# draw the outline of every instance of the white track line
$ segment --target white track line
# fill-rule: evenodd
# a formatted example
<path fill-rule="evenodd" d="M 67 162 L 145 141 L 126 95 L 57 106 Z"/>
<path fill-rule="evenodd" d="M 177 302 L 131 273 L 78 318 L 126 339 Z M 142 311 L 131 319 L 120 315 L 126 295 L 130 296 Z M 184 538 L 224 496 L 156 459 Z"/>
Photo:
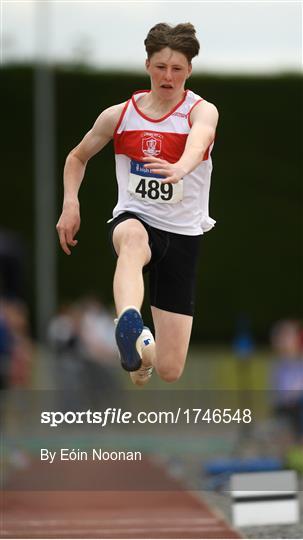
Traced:
<path fill-rule="evenodd" d="M 24 527 L 30 526 L 34 527 L 39 526 L 72 526 L 82 525 L 91 526 L 103 524 L 109 524 L 113 523 L 121 525 L 126 524 L 134 524 L 144 523 L 152 519 L 153 523 L 162 524 L 160 523 L 168 524 L 171 522 L 175 524 L 182 524 L 186 525 L 189 524 L 204 525 L 209 524 L 209 525 L 218 523 L 219 520 L 212 518 L 205 518 L 201 517 L 191 518 L 166 517 L 160 518 L 155 518 L 149 515 L 144 518 L 117 518 L 114 516 L 111 518 L 87 519 L 78 520 L 68 519 L 32 519 L 19 520 L 19 519 L 10 520 L 4 519 L 6 527 L 10 525 Z"/>
<path fill-rule="evenodd" d="M 210 533 L 215 532 L 222 532 L 227 531 L 225 527 L 218 526 L 200 527 L 202 526 L 187 527 L 183 529 L 179 527 L 155 527 L 151 525 L 150 527 L 144 527 L 128 528 L 127 530 L 124 528 L 120 528 L 80 529 L 55 529 L 47 531 L 47 534 L 52 535 L 64 535 L 72 533 L 76 533 L 78 535 L 96 534 L 100 535 L 101 534 L 106 536 L 111 535 L 122 535 L 121 537 L 132 534 L 153 533 L 160 533 L 175 532 L 177 533 L 184 532 L 188 533 L 197 532 L 201 533 L 206 532 Z M 13 535 L 24 534 L 24 529 L 15 529 L 7 530 L 3 529 L 3 535 Z M 26 534 L 37 535 L 42 538 L 46 531 L 45 529 L 39 529 L 34 531 L 26 531 Z"/>

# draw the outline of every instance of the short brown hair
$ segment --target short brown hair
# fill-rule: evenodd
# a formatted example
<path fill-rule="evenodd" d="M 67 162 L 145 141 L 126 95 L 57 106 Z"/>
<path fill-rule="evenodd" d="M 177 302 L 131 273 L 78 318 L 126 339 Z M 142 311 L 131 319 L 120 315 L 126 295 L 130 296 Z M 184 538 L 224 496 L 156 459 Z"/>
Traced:
<path fill-rule="evenodd" d="M 196 37 L 196 31 L 194 27 L 191 23 L 182 23 L 173 27 L 166 23 L 159 23 L 150 29 L 144 42 L 148 58 L 149 60 L 152 55 L 166 47 L 168 47 L 185 55 L 189 63 L 190 63 L 193 57 L 198 55 L 200 47 L 199 41 Z"/>

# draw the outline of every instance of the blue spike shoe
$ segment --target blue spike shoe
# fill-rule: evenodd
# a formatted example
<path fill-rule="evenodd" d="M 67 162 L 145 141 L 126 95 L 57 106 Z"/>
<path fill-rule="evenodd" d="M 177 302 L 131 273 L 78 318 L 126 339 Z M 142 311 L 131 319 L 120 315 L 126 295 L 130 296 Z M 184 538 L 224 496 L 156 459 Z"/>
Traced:
<path fill-rule="evenodd" d="M 115 334 L 117 345 L 120 353 L 120 357 L 122 366 L 126 371 L 130 372 L 138 370 L 141 366 L 142 360 L 137 348 L 137 341 L 142 332 L 144 327 L 143 320 L 139 311 L 133 307 L 128 307 L 123 311 L 118 319 Z"/>

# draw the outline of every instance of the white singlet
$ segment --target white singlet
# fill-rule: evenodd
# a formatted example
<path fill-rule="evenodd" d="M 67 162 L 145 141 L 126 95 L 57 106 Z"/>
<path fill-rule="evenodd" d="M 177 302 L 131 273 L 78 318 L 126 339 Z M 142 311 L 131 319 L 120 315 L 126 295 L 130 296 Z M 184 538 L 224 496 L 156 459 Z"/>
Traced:
<path fill-rule="evenodd" d="M 148 224 L 162 230 L 185 235 L 200 235 L 214 227 L 215 221 L 208 216 L 209 193 L 212 168 L 211 153 L 213 142 L 204 155 L 203 162 L 193 171 L 176 184 L 163 184 L 163 177 L 149 171 L 141 160 L 143 156 L 155 156 L 173 163 L 179 160 L 184 150 L 186 140 L 191 128 L 190 115 L 193 107 L 203 99 L 188 89 L 182 100 L 167 114 L 159 119 L 152 119 L 143 114 L 139 109 L 139 100 L 147 91 L 136 92 L 126 104 L 123 110 L 114 134 L 114 142 L 118 188 L 118 202 L 113 211 L 113 218 L 124 212 L 132 212 Z"/>

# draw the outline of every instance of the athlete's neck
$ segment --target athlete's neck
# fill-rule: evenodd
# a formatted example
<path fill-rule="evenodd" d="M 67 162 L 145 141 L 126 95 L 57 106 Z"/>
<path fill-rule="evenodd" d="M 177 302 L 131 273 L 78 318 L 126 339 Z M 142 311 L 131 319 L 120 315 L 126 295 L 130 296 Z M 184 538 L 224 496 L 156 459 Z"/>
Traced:
<path fill-rule="evenodd" d="M 143 97 L 138 100 L 138 106 L 143 113 L 150 117 L 155 118 L 159 118 L 166 115 L 168 113 L 183 99 L 185 92 L 183 89 L 178 95 L 171 98 L 173 99 L 162 98 L 152 91 L 146 93 Z"/>

